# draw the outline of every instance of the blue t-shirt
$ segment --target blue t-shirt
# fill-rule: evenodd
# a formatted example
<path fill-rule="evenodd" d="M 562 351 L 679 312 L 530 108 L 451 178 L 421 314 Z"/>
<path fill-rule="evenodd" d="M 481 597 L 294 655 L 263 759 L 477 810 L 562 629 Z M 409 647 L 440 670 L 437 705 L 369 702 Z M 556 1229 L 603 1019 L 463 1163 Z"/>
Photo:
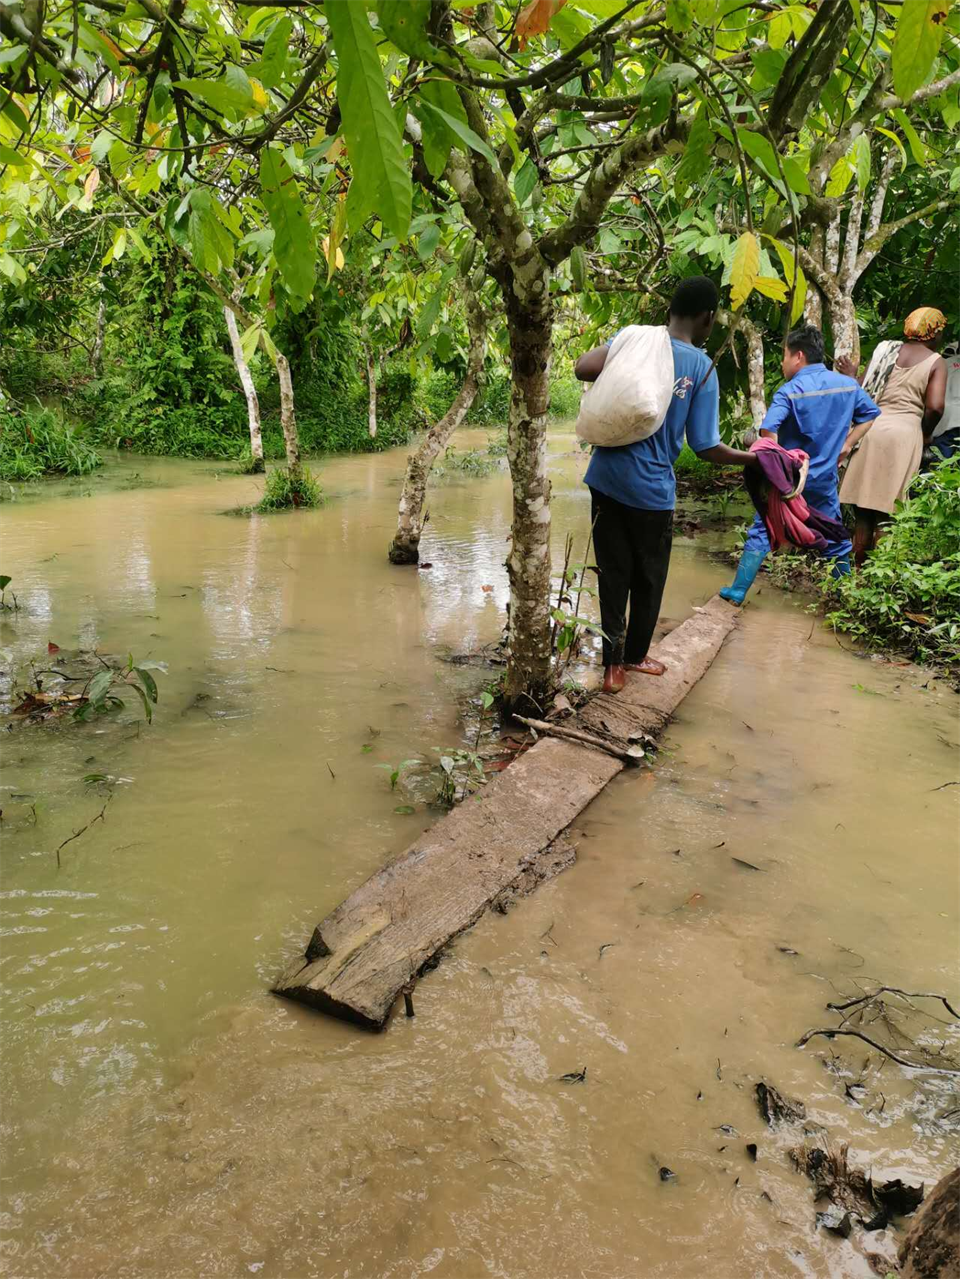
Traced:
<path fill-rule="evenodd" d="M 802 449 L 811 457 L 805 492 L 813 493 L 836 488 L 838 457 L 851 426 L 872 420 L 880 415 L 881 410 L 854 379 L 826 369 L 822 362 L 806 366 L 788 382 L 782 385 L 774 395 L 760 429 L 775 433 L 780 446 L 787 449 Z"/>
<path fill-rule="evenodd" d="M 675 505 L 676 482 L 673 466 L 682 448 L 685 434 L 693 451 L 699 452 L 719 444 L 719 388 L 715 370 L 703 382 L 712 362 L 702 350 L 672 337 L 674 391 L 664 422 L 654 434 L 636 443 L 614 448 L 595 447 L 585 475 L 585 483 L 599 492 L 631 507 L 647 510 L 672 510 Z"/>

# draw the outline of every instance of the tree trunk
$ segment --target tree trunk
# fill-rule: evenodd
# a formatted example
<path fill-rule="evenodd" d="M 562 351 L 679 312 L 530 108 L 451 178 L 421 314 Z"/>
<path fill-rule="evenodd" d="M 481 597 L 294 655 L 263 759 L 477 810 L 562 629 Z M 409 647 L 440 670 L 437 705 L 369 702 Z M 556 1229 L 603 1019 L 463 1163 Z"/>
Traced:
<path fill-rule="evenodd" d="M 838 356 L 848 356 L 858 366 L 860 358 L 860 339 L 853 300 L 848 292 L 840 292 L 836 298 L 826 298 L 832 330 L 834 360 Z"/>
<path fill-rule="evenodd" d="M 368 389 L 368 431 L 370 438 L 375 438 L 377 434 L 377 366 L 371 345 L 365 345 L 365 349 Z"/>
<path fill-rule="evenodd" d="M 247 403 L 251 452 L 253 460 L 253 472 L 261 472 L 265 470 L 262 439 L 259 401 L 250 371 L 242 349 L 236 318 L 231 308 L 224 305 L 224 315 L 229 334 L 234 361 Z"/>
<path fill-rule="evenodd" d="M 753 427 L 758 429 L 762 423 L 766 414 L 764 374 L 764 353 L 763 340 L 756 326 L 742 315 L 739 320 L 739 326 L 747 344 L 747 362 L 749 402 Z"/>
<path fill-rule="evenodd" d="M 804 309 L 804 321 L 821 329 L 823 318 L 823 298 L 818 286 L 808 278 L 808 289 Z M 810 254 L 822 265 L 825 237 L 825 232 L 823 227 L 818 225 L 813 229 L 810 242 Z"/>
<path fill-rule="evenodd" d="M 91 357 L 91 364 L 94 377 L 98 379 L 101 375 L 106 323 L 106 305 L 105 292 L 101 283 L 97 318 L 96 335 Z"/>
<path fill-rule="evenodd" d="M 508 320 L 512 370 L 511 402 L 508 429 L 508 450 L 513 492 L 513 512 L 511 546 L 507 562 L 510 591 L 508 663 L 504 679 L 504 699 L 508 710 L 521 710 L 532 705 L 542 713 L 551 684 L 550 576 L 550 482 L 547 475 L 546 418 L 549 405 L 549 376 L 552 341 L 552 317 L 547 296 L 549 281 L 544 281 L 543 304 L 537 303 L 528 311 L 521 310 L 513 299 Z"/>
<path fill-rule="evenodd" d="M 281 428 L 284 436 L 286 459 L 289 470 L 293 472 L 299 470 L 301 459 L 295 414 L 294 393 L 289 363 L 286 357 L 274 346 L 272 352 L 261 338 L 261 346 L 273 360 L 277 374 L 280 388 L 280 408 Z"/>
<path fill-rule="evenodd" d="M 407 469 L 399 503 L 397 531 L 388 552 L 389 561 L 399 565 L 417 563 L 419 558 L 419 544 L 425 522 L 423 512 L 428 475 L 436 458 L 465 418 L 477 396 L 483 369 L 485 334 L 485 318 L 474 293 L 466 289 L 467 322 L 470 338 L 466 376 L 460 390 L 447 412 L 429 431 L 417 450 L 408 458 Z"/>

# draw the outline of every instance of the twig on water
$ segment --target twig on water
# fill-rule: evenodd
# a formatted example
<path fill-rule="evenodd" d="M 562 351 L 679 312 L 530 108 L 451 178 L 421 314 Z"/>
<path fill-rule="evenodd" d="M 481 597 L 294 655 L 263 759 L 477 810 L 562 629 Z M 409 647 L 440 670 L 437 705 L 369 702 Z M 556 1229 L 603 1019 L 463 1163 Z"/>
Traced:
<path fill-rule="evenodd" d="M 98 814 L 79 830 L 75 832 L 61 843 L 56 850 L 56 858 L 58 870 L 61 866 L 61 851 L 68 844 L 82 835 L 93 825 L 98 821 L 103 821 L 106 809 L 113 797 L 112 792 Z"/>

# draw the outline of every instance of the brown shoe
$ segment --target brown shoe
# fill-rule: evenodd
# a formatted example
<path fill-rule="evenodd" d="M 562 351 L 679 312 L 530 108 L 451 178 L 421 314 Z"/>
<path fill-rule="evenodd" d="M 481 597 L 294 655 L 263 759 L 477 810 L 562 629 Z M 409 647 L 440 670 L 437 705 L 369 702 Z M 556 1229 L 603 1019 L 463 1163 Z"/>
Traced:
<path fill-rule="evenodd" d="M 636 672 L 656 676 L 662 676 L 668 668 L 661 662 L 648 656 L 644 658 L 642 662 L 638 663 L 627 663 L 624 668 L 627 671 Z"/>
<path fill-rule="evenodd" d="M 603 686 L 603 692 L 611 694 L 619 693 L 624 688 L 626 680 L 624 665 L 613 665 L 605 667 Z"/>

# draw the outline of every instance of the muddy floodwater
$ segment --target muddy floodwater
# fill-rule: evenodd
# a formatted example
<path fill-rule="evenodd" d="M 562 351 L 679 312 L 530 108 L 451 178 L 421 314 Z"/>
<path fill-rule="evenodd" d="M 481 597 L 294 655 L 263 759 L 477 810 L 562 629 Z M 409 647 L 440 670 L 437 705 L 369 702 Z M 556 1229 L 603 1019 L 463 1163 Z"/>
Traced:
<path fill-rule="evenodd" d="M 682 705 L 655 766 L 619 776 L 574 826 L 578 864 L 503 916 L 485 916 L 417 987 L 416 1014 L 376 1036 L 273 998 L 267 987 L 327 911 L 435 819 L 422 773 L 391 792 L 388 765 L 462 743 L 461 705 L 489 675 L 439 658 L 497 640 L 505 613 L 508 477 L 444 477 L 431 495 L 422 571 L 387 564 L 404 453 L 329 460 L 321 471 L 329 502 L 318 512 L 241 519 L 221 513 L 256 498 L 259 482 L 204 463 L 128 459 L 103 476 L 2 504 L 2 563 L 21 608 L 3 616 L 0 649 L 46 662 L 47 643 L 168 662 L 152 727 L 132 707 L 99 723 L 22 728 L 2 734 L 3 1274 L 16 1277 L 217 1276 L 481 1279 L 742 1279 L 876 1274 L 866 1252 L 891 1257 L 902 1234 L 893 1228 L 845 1240 L 816 1226 L 811 1188 L 785 1154 L 797 1134 L 767 1130 L 753 1100 L 757 1080 L 772 1081 L 874 1173 L 929 1185 L 958 1161 L 957 1093 L 949 1075 L 902 1069 L 855 1039 L 795 1043 L 806 1030 L 839 1024 L 824 1005 L 879 984 L 957 996 L 957 881 L 957 697 L 918 668 L 860 658 L 812 619 L 800 599 L 762 588 L 712 668 Z M 662 614 L 681 621 L 728 577 L 702 543 L 677 538 Z M 553 438 L 554 562 L 573 529 L 581 557 L 589 507 L 571 437 Z M 940 1006 L 935 1034 L 956 1053 L 957 1027 Z M 56 847 L 98 814 L 112 791 L 104 817 L 55 855 Z M 558 1081 L 586 1066 L 582 1084 Z"/>

